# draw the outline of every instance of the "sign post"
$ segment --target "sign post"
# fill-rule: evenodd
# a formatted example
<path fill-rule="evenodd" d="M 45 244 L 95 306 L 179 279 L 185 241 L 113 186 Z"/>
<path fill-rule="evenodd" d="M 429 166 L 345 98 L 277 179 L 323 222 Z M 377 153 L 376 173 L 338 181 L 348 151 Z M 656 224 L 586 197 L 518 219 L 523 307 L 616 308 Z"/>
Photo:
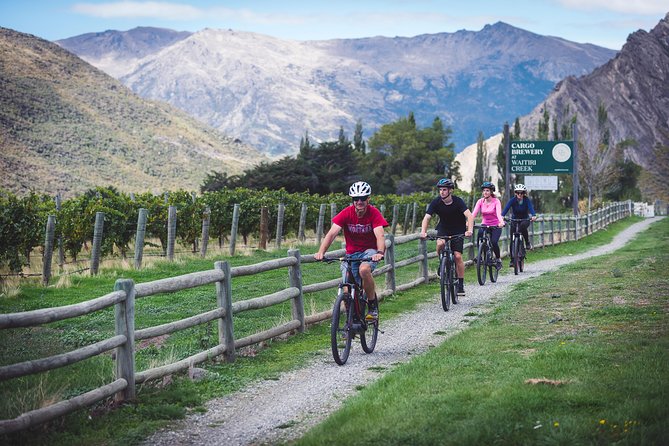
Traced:
<path fill-rule="evenodd" d="M 578 216 L 578 174 L 577 153 L 575 141 L 577 142 L 576 125 L 573 126 L 573 141 L 548 141 L 540 140 L 518 141 L 508 141 L 508 124 L 504 125 L 504 133 L 506 156 L 506 181 L 510 193 L 512 188 L 510 178 L 512 174 L 530 175 L 539 174 L 560 174 L 571 173 L 573 177 L 573 197 L 572 202 L 574 215 Z"/>

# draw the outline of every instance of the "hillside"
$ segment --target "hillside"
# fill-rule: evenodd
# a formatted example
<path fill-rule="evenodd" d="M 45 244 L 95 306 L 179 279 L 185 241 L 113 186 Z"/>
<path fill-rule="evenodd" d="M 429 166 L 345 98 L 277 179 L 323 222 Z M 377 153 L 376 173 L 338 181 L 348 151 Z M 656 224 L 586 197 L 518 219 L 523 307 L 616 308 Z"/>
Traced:
<path fill-rule="evenodd" d="M 559 129 L 565 121 L 577 115 L 579 139 L 584 145 L 582 156 L 590 157 L 594 148 L 592 140 L 597 131 L 598 121 L 597 112 L 600 102 L 606 108 L 608 117 L 607 125 L 613 145 L 630 138 L 638 143 L 625 150 L 625 156 L 646 169 L 655 163 L 653 148 L 657 145 L 669 146 L 669 14 L 649 32 L 640 30 L 630 35 L 626 43 L 615 58 L 588 74 L 579 77 L 571 76 L 560 82 L 544 101 L 530 113 L 520 118 L 522 139 L 532 139 L 536 136 L 538 125 L 546 109 L 551 117 L 551 129 L 556 118 Z M 476 144 L 472 144 L 455 158 L 461 162 L 461 172 L 473 171 L 475 167 Z M 497 134 L 487 145 L 490 158 L 495 159 L 501 134 Z M 497 178 L 496 168 L 493 164 L 491 171 L 493 178 Z M 468 181 L 463 181 L 462 186 L 468 190 L 470 177 Z"/>
<path fill-rule="evenodd" d="M 0 169 L 0 187 L 19 193 L 31 190 L 50 193 L 62 192 L 66 196 L 82 192 L 92 187 L 112 185 L 123 191 L 134 192 L 173 190 L 179 188 L 197 191 L 206 174 L 213 170 L 237 174 L 265 159 L 255 149 L 223 135 L 169 105 L 142 99 L 120 83 L 57 45 L 39 38 L 0 27 Z"/>
<path fill-rule="evenodd" d="M 617 142 L 627 139 L 634 139 L 638 143 L 625 153 L 636 163 L 647 167 L 653 162 L 652 149 L 657 143 L 669 147 L 669 13 L 649 32 L 640 30 L 630 35 L 620 53 L 613 59 L 589 74 L 579 77 L 570 76 L 560 83 L 542 104 L 520 122 L 524 130 L 536 129 L 544 108 L 553 116 L 564 119 L 574 114 L 578 115 L 579 131 L 585 135 L 594 133 L 597 126 L 597 110 L 600 103 L 607 109 L 608 125 L 612 141 Z"/>
<path fill-rule="evenodd" d="M 539 35 L 499 22 L 477 31 L 463 31 L 406 37 L 377 37 L 320 41 L 291 41 L 253 33 L 230 30 L 206 29 L 155 50 L 139 60 L 111 44 L 109 35 L 88 39 L 85 46 L 77 37 L 56 42 L 103 70 L 115 64 L 114 75 L 142 97 L 166 101 L 227 134 L 234 136 L 271 155 L 294 154 L 306 130 L 313 141 L 335 140 L 341 126 L 351 137 L 357 119 L 361 121 L 367 139 L 381 126 L 413 112 L 419 125 L 428 126 L 436 116 L 452 128 L 457 152 L 475 140 L 479 131 L 489 134 L 496 133 L 503 123 L 528 113 L 545 98 L 557 82 L 569 75 L 584 75 L 611 59 L 616 51 L 587 44 L 578 44 L 554 37 Z M 147 32 L 130 31 L 114 33 L 116 39 L 141 41 L 149 38 Z"/>

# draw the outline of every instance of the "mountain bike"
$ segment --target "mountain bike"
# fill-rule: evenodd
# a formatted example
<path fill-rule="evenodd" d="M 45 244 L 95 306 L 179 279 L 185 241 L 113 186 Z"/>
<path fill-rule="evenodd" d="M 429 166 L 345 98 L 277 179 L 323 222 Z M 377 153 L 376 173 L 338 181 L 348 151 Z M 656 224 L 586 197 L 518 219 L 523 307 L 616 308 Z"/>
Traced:
<path fill-rule="evenodd" d="M 352 341 L 357 334 L 360 338 L 361 345 L 364 352 L 372 354 L 377 341 L 379 330 L 378 317 L 371 321 L 366 321 L 366 309 L 368 301 L 361 283 L 355 280 L 352 270 L 351 263 L 371 261 L 371 257 L 359 259 L 351 259 L 349 254 L 337 259 L 324 258 L 323 262 L 330 263 L 339 261 L 344 263 L 346 269 L 345 278 L 339 285 L 339 291 L 333 309 L 331 327 L 331 345 L 333 357 L 337 364 L 344 365 L 349 357 Z"/>
<path fill-rule="evenodd" d="M 478 254 L 476 260 L 477 276 L 478 282 L 481 286 L 485 284 L 487 271 L 488 271 L 491 282 L 496 282 L 498 276 L 497 261 L 492 249 L 492 244 L 490 236 L 490 231 L 497 226 L 480 225 L 476 225 L 475 228 L 480 229 L 484 229 L 483 235 L 479 241 Z"/>
<path fill-rule="evenodd" d="M 456 239 L 464 238 L 464 234 L 447 236 L 429 236 L 428 239 L 431 240 L 443 239 L 446 243 L 439 256 L 439 263 L 438 270 L 440 279 L 441 299 L 442 307 L 444 311 L 449 311 L 450 307 L 450 303 L 457 304 L 457 284 L 458 282 L 454 252 L 452 251 L 450 241 Z"/>
<path fill-rule="evenodd" d="M 515 276 L 516 275 L 524 270 L 524 263 L 526 255 L 526 251 L 524 241 L 520 229 L 520 223 L 529 220 L 528 218 L 522 219 L 506 218 L 504 219 L 512 224 L 512 238 L 510 246 L 511 248 L 510 254 Z"/>

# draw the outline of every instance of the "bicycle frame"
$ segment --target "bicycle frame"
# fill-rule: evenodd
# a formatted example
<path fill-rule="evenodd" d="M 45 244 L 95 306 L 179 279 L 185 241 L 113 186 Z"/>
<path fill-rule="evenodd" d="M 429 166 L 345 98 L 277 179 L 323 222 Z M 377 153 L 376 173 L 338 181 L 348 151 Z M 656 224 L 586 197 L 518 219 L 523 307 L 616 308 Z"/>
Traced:
<path fill-rule="evenodd" d="M 346 363 L 350 352 L 352 340 L 355 336 L 359 335 L 362 348 L 367 353 L 372 353 L 375 347 L 378 335 L 378 319 L 371 321 L 367 321 L 365 315 L 365 308 L 367 301 L 362 284 L 354 278 L 351 264 L 356 262 L 360 263 L 373 260 L 371 258 L 353 259 L 349 255 L 336 259 L 322 259 L 328 263 L 338 260 L 345 263 L 346 272 L 342 281 L 339 285 L 339 292 L 332 311 L 331 340 L 332 353 L 336 363 L 342 365 Z M 366 335 L 367 330 L 372 330 L 369 340 Z"/>
<path fill-rule="evenodd" d="M 457 293 L 456 289 L 457 281 L 457 266 L 454 252 L 451 247 L 450 241 L 464 238 L 464 234 L 457 235 L 433 236 L 429 237 L 430 240 L 437 240 L 441 239 L 445 241 L 444 246 L 439 255 L 439 271 L 442 307 L 444 311 L 449 311 L 450 307 L 450 303 L 457 304 Z"/>
<path fill-rule="evenodd" d="M 477 270 L 477 278 L 480 285 L 483 286 L 486 281 L 486 276 L 488 272 L 489 274 L 491 282 L 497 282 L 498 271 L 494 254 L 492 248 L 492 243 L 490 233 L 490 231 L 497 226 L 490 226 L 482 224 L 474 227 L 478 229 L 483 229 L 483 235 L 479 239 L 477 235 L 478 246 L 479 246 L 476 262 Z"/>
<path fill-rule="evenodd" d="M 519 219 L 509 218 L 505 218 L 505 220 L 511 223 L 513 228 L 510 246 L 510 254 L 514 270 L 514 274 L 516 275 L 524 270 L 524 260 L 526 255 L 523 237 L 520 228 L 520 222 L 529 221 L 529 218 Z"/>

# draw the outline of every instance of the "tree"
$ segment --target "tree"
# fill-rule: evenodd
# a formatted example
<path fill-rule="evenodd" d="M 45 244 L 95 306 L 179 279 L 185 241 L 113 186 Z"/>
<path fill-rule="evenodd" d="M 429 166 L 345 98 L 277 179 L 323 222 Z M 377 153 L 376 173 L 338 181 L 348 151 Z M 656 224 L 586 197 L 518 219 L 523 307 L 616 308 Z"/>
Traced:
<path fill-rule="evenodd" d="M 586 191 L 588 196 L 587 209 L 589 213 L 592 206 L 593 197 L 601 198 L 603 190 L 611 181 L 611 170 L 613 162 L 616 156 L 622 156 L 621 147 L 610 143 L 610 131 L 608 127 L 608 113 L 604 105 L 600 100 L 597 111 L 597 119 L 596 128 L 585 136 L 579 146 L 580 155 L 579 162 L 580 178 Z"/>
<path fill-rule="evenodd" d="M 447 142 L 452 129 L 445 128 L 440 118 L 435 118 L 431 126 L 424 129 L 417 128 L 413 112 L 407 117 L 381 127 L 368 141 L 369 152 L 364 158 L 362 171 L 366 173 L 368 180 L 378 193 L 385 194 L 391 193 L 406 194 L 418 191 L 428 191 L 432 189 L 437 179 L 443 176 L 446 168 L 458 175 L 458 165 L 454 163 L 453 144 Z"/>
<path fill-rule="evenodd" d="M 359 119 L 356 123 L 353 140 L 353 146 L 355 151 L 365 156 L 366 150 L 366 144 L 363 138 L 363 132 L 361 120 Z"/>
<path fill-rule="evenodd" d="M 475 174 L 472 181 L 471 188 L 473 191 L 478 189 L 483 182 L 489 177 L 487 157 L 488 159 L 487 147 L 484 140 L 485 140 L 483 132 L 479 131 L 477 138 L 477 145 Z"/>

